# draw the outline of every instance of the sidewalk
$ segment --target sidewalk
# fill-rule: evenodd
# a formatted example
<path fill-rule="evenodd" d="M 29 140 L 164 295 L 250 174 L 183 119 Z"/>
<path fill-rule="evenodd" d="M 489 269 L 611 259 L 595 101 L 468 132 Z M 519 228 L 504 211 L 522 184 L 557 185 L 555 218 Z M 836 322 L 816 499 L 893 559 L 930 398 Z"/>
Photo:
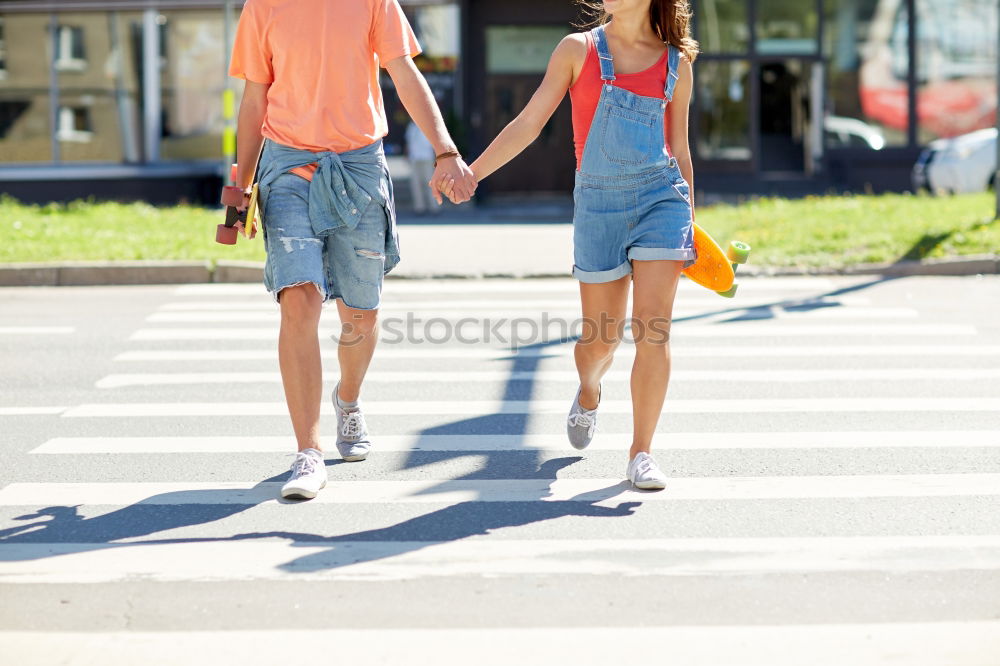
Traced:
<path fill-rule="evenodd" d="M 398 216 L 402 261 L 390 275 L 392 279 L 409 278 L 570 277 L 573 263 L 572 200 L 568 197 L 539 197 L 511 199 L 496 197 L 484 204 L 455 206 L 446 202 L 436 215 L 417 215 L 401 205 Z M 263 263 L 225 260 L 226 250 L 220 246 L 216 262 L 196 261 L 54 262 L 0 265 L 0 286 L 70 286 L 120 284 L 158 284 L 212 282 L 261 282 Z M 740 269 L 741 277 L 803 275 L 968 275 L 1000 273 L 1000 256 L 990 255 L 941 260 L 910 261 L 887 264 L 856 266 L 847 270 L 776 268 L 754 261 Z"/>
<path fill-rule="evenodd" d="M 391 275 L 395 277 L 417 278 L 436 277 L 535 277 L 570 276 L 573 264 L 572 237 L 573 230 L 571 224 L 535 223 L 498 224 L 494 223 L 414 225 L 403 222 L 400 226 L 401 262 Z"/>

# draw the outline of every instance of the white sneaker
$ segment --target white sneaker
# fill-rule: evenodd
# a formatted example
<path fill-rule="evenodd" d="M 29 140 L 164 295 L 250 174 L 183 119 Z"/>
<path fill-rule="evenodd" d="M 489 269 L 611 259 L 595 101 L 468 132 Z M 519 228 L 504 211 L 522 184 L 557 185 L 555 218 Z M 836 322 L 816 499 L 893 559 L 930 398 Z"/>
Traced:
<path fill-rule="evenodd" d="M 567 418 L 567 435 L 572 446 L 579 450 L 585 449 L 592 442 L 597 426 L 597 408 L 590 410 L 584 409 L 580 404 L 579 399 L 583 387 L 579 388 Z"/>
<path fill-rule="evenodd" d="M 651 490 L 660 490 L 666 487 L 667 478 L 658 467 L 655 461 L 648 453 L 640 452 L 628 463 L 627 476 L 630 482 L 638 489 Z"/>
<path fill-rule="evenodd" d="M 313 499 L 327 483 L 327 473 L 322 452 L 313 448 L 295 453 L 295 459 L 291 467 L 291 477 L 283 486 L 281 490 L 281 496 L 286 499 Z"/>
<path fill-rule="evenodd" d="M 339 382 L 333 393 L 332 398 L 338 422 L 337 448 L 343 459 L 348 462 L 362 461 L 366 459 L 372 446 L 364 416 L 359 405 L 348 409 L 343 407 L 339 397 Z"/>

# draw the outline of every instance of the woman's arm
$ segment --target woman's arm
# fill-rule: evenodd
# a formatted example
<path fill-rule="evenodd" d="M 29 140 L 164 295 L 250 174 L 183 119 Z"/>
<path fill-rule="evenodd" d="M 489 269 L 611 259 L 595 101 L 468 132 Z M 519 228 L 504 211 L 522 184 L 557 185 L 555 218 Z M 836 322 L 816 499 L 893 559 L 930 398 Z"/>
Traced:
<path fill-rule="evenodd" d="M 577 77 L 586 57 L 587 49 L 586 37 L 582 32 L 566 36 L 555 49 L 550 59 L 543 81 L 521 113 L 509 123 L 471 166 L 477 181 L 481 181 L 515 157 L 537 138 Z"/>
<path fill-rule="evenodd" d="M 694 192 L 693 167 L 688 136 L 689 108 L 693 84 L 693 74 L 691 62 L 686 58 L 682 57 L 680 61 L 678 80 L 676 84 L 672 101 L 668 106 L 669 118 L 669 133 L 668 142 L 672 155 L 677 159 L 680 170 L 690 189 L 692 205 L 694 200 Z"/>

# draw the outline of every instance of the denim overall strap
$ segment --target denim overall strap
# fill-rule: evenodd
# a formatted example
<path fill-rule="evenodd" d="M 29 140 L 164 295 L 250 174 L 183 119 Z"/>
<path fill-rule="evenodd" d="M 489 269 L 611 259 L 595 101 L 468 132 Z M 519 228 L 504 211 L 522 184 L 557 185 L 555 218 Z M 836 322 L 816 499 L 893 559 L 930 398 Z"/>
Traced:
<path fill-rule="evenodd" d="M 672 101 L 673 94 L 676 83 L 679 78 L 679 67 L 680 53 L 678 48 L 671 44 L 668 44 L 668 66 L 666 78 L 664 95 L 667 102 Z"/>
<path fill-rule="evenodd" d="M 592 33 L 596 48 L 600 66 L 601 74 L 602 81 L 615 81 L 613 61 L 606 41 L 605 26 L 601 25 L 593 29 Z"/>

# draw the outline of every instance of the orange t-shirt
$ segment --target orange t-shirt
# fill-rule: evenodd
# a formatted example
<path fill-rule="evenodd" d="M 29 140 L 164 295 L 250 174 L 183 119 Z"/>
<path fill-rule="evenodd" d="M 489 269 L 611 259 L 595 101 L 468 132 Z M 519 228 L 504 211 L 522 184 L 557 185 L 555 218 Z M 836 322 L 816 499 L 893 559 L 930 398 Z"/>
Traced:
<path fill-rule="evenodd" d="M 270 85 L 262 135 L 281 144 L 304 150 L 344 152 L 370 145 L 387 134 L 388 128 L 379 82 L 379 66 L 399 57 L 420 54 L 419 44 L 397 0 L 247 0 L 239 20 L 229 71 L 230 76 Z M 309 179 L 314 168 L 302 167 L 293 171 Z"/>

